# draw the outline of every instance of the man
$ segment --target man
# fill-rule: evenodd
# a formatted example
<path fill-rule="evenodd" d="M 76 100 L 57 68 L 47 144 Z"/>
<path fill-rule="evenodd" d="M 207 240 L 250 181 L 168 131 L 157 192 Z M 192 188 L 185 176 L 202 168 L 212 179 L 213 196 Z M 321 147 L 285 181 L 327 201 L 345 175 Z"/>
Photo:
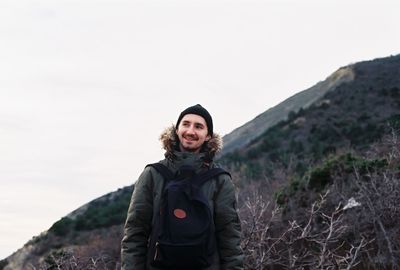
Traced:
<path fill-rule="evenodd" d="M 175 126 L 169 128 L 159 137 L 165 150 L 165 159 L 159 162 L 168 168 L 173 174 L 177 173 L 182 166 L 191 166 L 197 174 L 203 173 L 214 167 L 213 159 L 222 146 L 222 140 L 213 130 L 212 117 L 206 109 L 198 104 L 184 110 L 180 115 Z M 149 241 L 156 217 L 160 210 L 161 197 L 164 180 L 162 176 L 155 168 L 148 166 L 142 173 L 136 183 L 129 208 L 122 241 L 121 260 L 123 270 L 147 270 L 160 269 L 153 266 L 150 252 Z M 240 223 L 236 209 L 235 189 L 228 174 L 221 174 L 203 184 L 201 189 L 212 209 L 215 229 L 216 252 L 214 252 L 211 266 L 202 269 L 210 270 L 243 270 L 243 255 L 240 245 Z"/>

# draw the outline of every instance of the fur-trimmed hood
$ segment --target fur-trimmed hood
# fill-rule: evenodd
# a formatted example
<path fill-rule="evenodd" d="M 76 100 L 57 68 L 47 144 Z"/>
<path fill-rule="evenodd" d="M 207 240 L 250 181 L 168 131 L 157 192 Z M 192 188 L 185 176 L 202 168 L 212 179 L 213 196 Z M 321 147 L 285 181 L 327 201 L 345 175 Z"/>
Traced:
<path fill-rule="evenodd" d="M 166 158 L 170 159 L 174 159 L 174 151 L 179 150 L 178 146 L 179 140 L 176 134 L 174 124 L 163 131 L 160 136 L 160 140 L 164 149 L 166 150 L 165 155 Z M 210 140 L 203 145 L 201 152 L 204 152 L 209 161 L 212 161 L 216 154 L 222 150 L 223 143 L 220 135 L 214 132 Z"/>

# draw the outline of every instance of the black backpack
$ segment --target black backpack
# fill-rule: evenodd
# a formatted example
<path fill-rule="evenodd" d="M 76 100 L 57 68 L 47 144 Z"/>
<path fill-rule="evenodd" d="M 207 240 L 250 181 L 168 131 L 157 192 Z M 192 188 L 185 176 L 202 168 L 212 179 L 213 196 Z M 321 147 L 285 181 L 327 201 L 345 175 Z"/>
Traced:
<path fill-rule="evenodd" d="M 198 269 L 210 266 L 216 249 L 215 237 L 214 218 L 207 199 L 201 191 L 201 186 L 210 179 L 222 174 L 230 174 L 220 168 L 214 168 L 200 174 L 195 174 L 193 168 L 185 166 L 180 168 L 175 176 L 166 166 L 159 163 L 146 165 L 156 169 L 164 177 L 164 185 L 162 191 L 160 206 L 160 213 L 156 215 L 154 221 L 149 243 L 149 259 L 152 266 L 168 269 Z"/>

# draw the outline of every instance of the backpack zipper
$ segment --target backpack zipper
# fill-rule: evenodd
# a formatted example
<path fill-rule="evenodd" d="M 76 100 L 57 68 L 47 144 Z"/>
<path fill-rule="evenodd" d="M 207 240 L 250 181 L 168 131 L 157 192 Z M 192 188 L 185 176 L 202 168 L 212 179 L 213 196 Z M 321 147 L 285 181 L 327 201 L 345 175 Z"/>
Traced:
<path fill-rule="evenodd" d="M 155 254 L 153 260 L 156 261 L 158 256 L 158 251 L 159 247 L 157 246 L 159 246 L 159 242 L 157 241 L 155 245 Z"/>

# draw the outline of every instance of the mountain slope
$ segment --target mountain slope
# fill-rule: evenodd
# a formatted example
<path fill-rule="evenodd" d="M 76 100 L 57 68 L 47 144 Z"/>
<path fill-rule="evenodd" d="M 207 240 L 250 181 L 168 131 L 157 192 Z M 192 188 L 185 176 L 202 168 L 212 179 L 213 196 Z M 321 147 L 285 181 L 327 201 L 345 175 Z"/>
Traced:
<path fill-rule="evenodd" d="M 63 260 L 73 260 L 69 257 L 78 256 L 82 258 L 87 258 L 88 262 L 81 262 L 83 269 L 90 268 L 89 262 L 91 257 L 97 257 L 101 254 L 105 269 L 108 267 L 114 268 L 115 264 L 119 259 L 119 245 L 122 234 L 123 224 L 126 218 L 126 214 L 130 199 L 131 194 L 133 190 L 133 186 L 128 186 L 100 197 L 82 206 L 53 224 L 49 230 L 34 238 L 0 264 L 6 269 L 12 270 L 23 269 L 28 269 L 29 265 L 42 269 L 50 268 L 55 265 L 53 257 L 62 254 Z"/>
<path fill-rule="evenodd" d="M 304 109 L 308 107 L 327 93 L 334 90 L 343 83 L 352 81 L 354 78 L 354 74 L 352 69 L 347 66 L 336 71 L 325 80 L 316 84 L 316 85 L 291 97 L 274 107 L 269 109 L 252 120 L 228 134 L 224 136 L 223 140 L 224 142 L 224 147 L 222 155 L 226 154 L 244 146 L 255 138 L 259 136 L 269 128 L 281 121 L 286 119 L 291 112 L 296 112 L 303 108 Z"/>
<path fill-rule="evenodd" d="M 326 156 L 347 148 L 361 149 L 380 139 L 391 127 L 398 127 L 400 116 L 400 56 L 395 56 L 355 64 L 348 67 L 353 75 L 353 80 L 342 83 L 316 100 L 307 109 L 301 109 L 296 113 L 290 113 L 287 119 L 280 122 L 270 128 L 244 146 L 224 155 L 221 160 L 224 165 L 235 171 L 244 178 L 256 180 L 272 177 L 277 167 L 281 167 L 285 170 L 291 167 L 296 173 L 303 174 L 307 169 L 307 164 L 317 162 Z"/>

